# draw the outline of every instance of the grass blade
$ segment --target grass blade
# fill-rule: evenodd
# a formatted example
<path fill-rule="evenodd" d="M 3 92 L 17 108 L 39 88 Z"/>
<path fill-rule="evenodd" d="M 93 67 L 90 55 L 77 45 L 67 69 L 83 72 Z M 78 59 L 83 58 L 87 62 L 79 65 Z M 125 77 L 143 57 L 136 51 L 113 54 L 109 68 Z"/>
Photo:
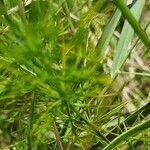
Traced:
<path fill-rule="evenodd" d="M 97 50 L 96 55 L 97 53 L 100 54 L 98 53 L 104 54 L 110 41 L 114 31 L 116 27 L 121 16 L 121 13 L 119 9 L 117 9 L 109 23 L 104 29 L 103 33 L 97 45 Z"/>
<path fill-rule="evenodd" d="M 138 134 L 147 129 L 150 128 L 150 120 L 148 120 L 144 122 L 128 130 L 115 139 L 102 150 L 112 150 L 113 149 L 120 144 L 126 140 L 127 140 L 131 137 L 133 137 L 133 136 Z"/>
<path fill-rule="evenodd" d="M 124 121 L 120 123 L 119 127 L 116 126 L 106 137 L 107 137 L 107 139 L 111 141 L 111 140 L 116 138 L 117 136 L 116 134 L 119 129 L 121 129 L 121 131 L 125 131 L 124 123 L 125 124 L 129 126 L 127 127 L 132 127 L 133 125 L 136 121 L 138 117 L 142 120 L 149 115 L 150 107 L 150 103 L 147 104 L 132 114 L 127 117 Z"/>
<path fill-rule="evenodd" d="M 136 33 L 139 37 L 143 43 L 147 48 L 150 48 L 150 40 L 145 32 L 141 27 L 134 16 L 131 12 L 127 6 L 124 2 L 124 0 L 115 0 L 115 2 L 116 6 L 120 9 L 122 13 L 128 21 L 132 27 L 135 31 Z M 137 3 L 141 2 L 142 3 L 146 2 L 144 1 L 146 0 L 142 0 L 137 1 Z"/>
<path fill-rule="evenodd" d="M 123 74 L 130 75 L 131 74 L 141 76 L 150 77 L 150 73 L 144 72 L 128 72 L 122 71 L 118 73 Z"/>
<path fill-rule="evenodd" d="M 113 78 L 115 74 L 116 75 L 123 64 L 127 58 L 128 54 L 130 53 L 130 49 L 127 49 L 129 45 L 130 41 L 131 42 L 134 32 L 133 28 L 132 28 L 128 22 L 129 21 L 125 21 L 125 22 L 121 35 L 120 39 L 117 46 L 116 51 L 113 62 L 111 73 L 111 74 Z M 138 20 L 141 14 L 143 7 L 145 3 L 145 0 L 141 1 L 142 0 L 138 0 L 135 4 L 131 9 L 131 11 L 137 20 Z"/>

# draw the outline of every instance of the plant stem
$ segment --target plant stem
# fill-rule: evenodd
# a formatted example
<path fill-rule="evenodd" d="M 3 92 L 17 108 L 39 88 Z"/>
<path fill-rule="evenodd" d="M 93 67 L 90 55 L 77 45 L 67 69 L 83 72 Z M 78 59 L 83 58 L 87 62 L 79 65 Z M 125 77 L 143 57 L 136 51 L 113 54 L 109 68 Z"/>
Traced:
<path fill-rule="evenodd" d="M 32 149 L 32 143 L 31 140 L 32 142 L 31 136 L 31 132 L 33 121 L 34 109 L 35 103 L 34 99 L 34 95 L 33 94 L 32 99 L 30 105 L 30 113 L 28 125 L 27 134 L 27 149 L 30 150 Z"/>
<path fill-rule="evenodd" d="M 61 142 L 61 138 L 56 124 L 56 121 L 54 121 L 53 126 L 56 139 L 57 147 L 58 145 L 58 150 L 63 150 L 63 147 Z"/>
<path fill-rule="evenodd" d="M 150 40 L 145 32 L 138 23 L 134 16 L 133 15 L 130 11 L 130 10 L 125 3 L 124 0 L 115 0 L 115 4 L 121 11 L 123 15 L 128 21 L 132 27 L 135 31 L 136 33 L 139 37 L 143 43 L 147 48 L 150 48 Z"/>

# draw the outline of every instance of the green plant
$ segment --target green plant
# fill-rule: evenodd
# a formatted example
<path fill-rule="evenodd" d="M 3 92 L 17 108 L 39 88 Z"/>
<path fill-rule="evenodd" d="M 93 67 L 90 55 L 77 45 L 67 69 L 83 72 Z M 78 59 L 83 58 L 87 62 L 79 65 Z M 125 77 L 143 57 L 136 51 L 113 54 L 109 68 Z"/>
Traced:
<path fill-rule="evenodd" d="M 121 53 L 121 61 L 117 56 L 121 49 L 121 45 L 127 48 L 133 37 L 133 29 L 137 34 L 139 39 L 149 48 L 149 38 L 131 13 L 128 7 L 122 1 L 116 0 L 115 3 L 104 0 L 91 1 L 81 0 L 73 1 L 59 0 L 39 1 L 5 0 L 0 2 L 0 18 L 1 22 L 0 27 L 0 105 L 0 149 L 9 149 L 13 148 L 20 149 L 93 149 L 103 148 L 106 149 L 120 147 L 123 142 L 133 147 L 138 139 L 134 139 L 134 133 L 143 133 L 142 137 L 147 136 L 143 129 L 149 128 L 148 111 L 149 107 L 144 106 L 139 110 L 137 110 L 133 113 L 121 111 L 126 107 L 126 103 L 122 99 L 121 93 L 125 85 L 124 83 L 116 88 L 116 78 L 121 67 L 127 58 L 127 54 Z M 109 46 L 115 30 L 119 30 L 121 14 L 121 11 L 133 28 L 126 21 L 124 29 L 117 47 L 117 54 L 115 54 L 113 71 L 112 72 L 113 80 L 110 75 L 105 70 L 106 58 L 104 54 Z M 140 7 L 141 11 L 137 15 L 141 15 L 145 2 L 138 0 L 131 9 Z M 128 123 L 128 118 L 133 117 L 133 114 L 136 119 L 134 119 L 131 126 Z M 129 27 L 131 34 L 127 38 L 125 33 Z M 143 119 L 147 121 L 133 128 L 133 124 L 139 124 Z M 129 39 L 126 43 L 120 42 L 124 37 Z M 122 134 L 118 138 L 111 136 L 114 134 Z M 132 139 L 132 142 L 127 141 L 126 137 Z M 121 126 L 126 122 L 125 129 Z M 145 140 L 143 145 L 148 145 Z M 145 112 L 143 115 L 141 111 Z"/>

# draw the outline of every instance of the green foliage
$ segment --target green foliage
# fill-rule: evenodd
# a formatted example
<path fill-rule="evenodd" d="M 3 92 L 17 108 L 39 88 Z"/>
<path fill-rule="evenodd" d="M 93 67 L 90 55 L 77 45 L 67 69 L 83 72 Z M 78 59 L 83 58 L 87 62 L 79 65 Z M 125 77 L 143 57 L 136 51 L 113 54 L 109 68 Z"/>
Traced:
<path fill-rule="evenodd" d="M 58 0 L 40 1 L 4 0 L 0 2 L 0 96 L 0 149 L 46 149 L 91 149 L 94 147 L 102 149 L 103 148 L 120 146 L 121 143 L 127 141 L 123 137 L 129 138 L 131 131 L 138 133 L 149 127 L 143 123 L 131 129 L 120 135 L 120 142 L 115 142 L 118 139 L 106 134 L 111 132 L 111 128 L 117 127 L 126 120 L 127 116 L 131 115 L 121 110 L 126 107 L 126 103 L 122 101 L 121 92 L 125 85 L 119 85 L 116 90 L 116 85 L 109 75 L 105 70 L 105 58 L 103 54 L 109 46 L 112 36 L 120 22 L 121 15 L 120 8 L 115 11 L 116 7 L 114 3 L 103 0 L 99 0 L 94 2 L 83 0 L 72 1 Z M 136 124 L 147 117 L 148 113 L 141 118 L 132 123 Z M 137 119 L 141 112 L 136 111 Z M 113 134 L 120 134 L 116 129 Z M 148 41 L 142 37 L 141 41 Z M 129 13 L 126 20 L 131 20 L 128 17 Z M 130 36 L 129 42 L 132 40 Z M 115 61 L 119 62 L 119 58 Z M 146 106 L 143 110 L 147 110 Z M 133 144 L 137 140 L 133 140 Z M 123 57 L 126 58 L 125 54 Z"/>
<path fill-rule="evenodd" d="M 133 28 L 130 25 L 127 21 L 124 23 L 124 27 L 123 27 L 119 42 L 118 43 L 116 50 L 115 56 L 112 67 L 112 69 L 111 73 L 113 77 L 118 71 L 124 62 L 126 58 L 126 56 L 128 56 L 130 52 L 130 48 L 128 51 L 127 48 L 128 46 L 129 48 L 129 45 L 132 39 L 134 32 Z M 144 6 L 145 2 L 144 0 L 142 1 L 139 0 L 133 7 L 132 9 L 131 7 L 131 11 L 136 18 L 138 21 L 141 15 L 142 11 L 142 10 Z"/>

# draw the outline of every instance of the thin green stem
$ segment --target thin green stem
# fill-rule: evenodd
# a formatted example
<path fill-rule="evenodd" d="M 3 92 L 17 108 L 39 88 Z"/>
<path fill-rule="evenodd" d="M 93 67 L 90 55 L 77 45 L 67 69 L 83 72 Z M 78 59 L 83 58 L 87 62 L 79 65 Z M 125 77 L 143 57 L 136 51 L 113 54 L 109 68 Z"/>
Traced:
<path fill-rule="evenodd" d="M 34 110 L 35 102 L 34 98 L 34 94 L 33 93 L 32 99 L 30 105 L 30 113 L 28 125 L 27 132 L 27 149 L 30 150 L 32 149 L 32 145 L 31 132 L 33 122 Z"/>
<path fill-rule="evenodd" d="M 72 106 L 73 111 L 86 123 L 87 123 L 87 124 L 95 133 L 98 137 L 101 137 L 99 138 L 103 141 L 101 141 L 102 144 L 106 144 L 109 143 L 109 140 L 98 130 L 96 126 L 83 117 L 82 115 L 77 112 L 79 111 L 75 111 L 77 110 L 73 107 Z"/>
<path fill-rule="evenodd" d="M 125 3 L 124 0 L 115 0 L 115 2 L 116 6 L 120 9 L 123 15 L 128 21 L 135 31 L 136 33 L 147 48 L 150 48 L 150 40 L 145 32 L 141 27 L 133 15 L 130 10 Z"/>
<path fill-rule="evenodd" d="M 63 150 L 63 148 L 60 135 L 56 124 L 56 121 L 54 121 L 53 126 L 55 135 L 58 148 L 58 150 Z"/>
<path fill-rule="evenodd" d="M 147 72 L 142 73 L 138 72 L 130 72 L 120 71 L 119 74 L 125 74 L 129 75 L 130 74 L 134 75 L 145 76 L 150 77 L 150 73 L 145 73 Z"/>

